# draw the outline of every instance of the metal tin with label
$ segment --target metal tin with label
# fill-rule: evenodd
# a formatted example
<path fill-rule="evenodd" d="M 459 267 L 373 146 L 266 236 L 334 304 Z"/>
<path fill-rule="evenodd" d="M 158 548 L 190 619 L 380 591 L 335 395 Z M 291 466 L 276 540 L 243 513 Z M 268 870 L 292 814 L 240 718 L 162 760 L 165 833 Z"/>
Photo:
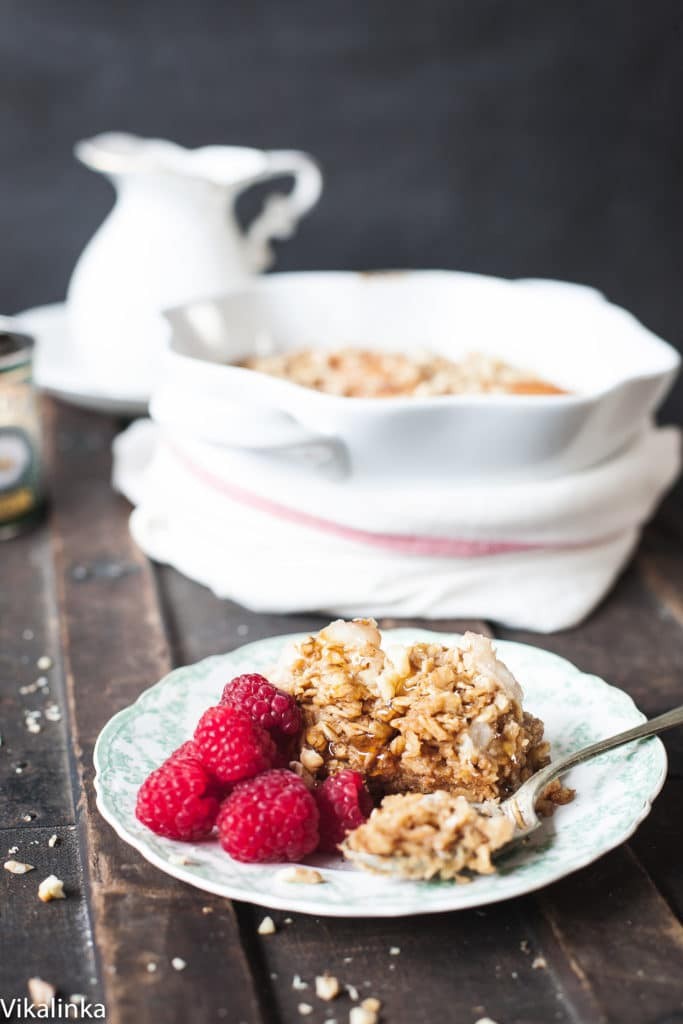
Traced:
<path fill-rule="evenodd" d="M 14 330 L 10 321 L 0 317 L 0 540 L 15 536 L 34 524 L 42 512 L 44 497 L 42 481 L 40 422 L 35 392 L 32 383 L 32 367 L 33 339 Z"/>

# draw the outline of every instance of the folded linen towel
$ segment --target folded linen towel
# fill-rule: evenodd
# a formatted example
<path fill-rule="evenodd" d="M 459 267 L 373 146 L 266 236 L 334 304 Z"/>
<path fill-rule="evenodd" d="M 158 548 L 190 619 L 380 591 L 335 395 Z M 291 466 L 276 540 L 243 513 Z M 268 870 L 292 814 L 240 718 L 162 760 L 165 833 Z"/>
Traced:
<path fill-rule="evenodd" d="M 534 483 L 490 485 L 377 486 L 320 479 L 302 469 L 165 434 L 151 421 L 137 421 L 114 444 L 114 485 L 137 506 L 130 520 L 135 539 L 152 558 L 169 563 L 214 591 L 257 611 L 286 612 L 317 610 L 341 615 L 420 616 L 431 618 L 486 618 L 517 627 L 547 632 L 572 626 L 586 616 L 603 597 L 635 548 L 641 527 L 680 470 L 679 433 L 675 428 L 646 428 L 634 443 L 609 461 L 569 477 Z"/>

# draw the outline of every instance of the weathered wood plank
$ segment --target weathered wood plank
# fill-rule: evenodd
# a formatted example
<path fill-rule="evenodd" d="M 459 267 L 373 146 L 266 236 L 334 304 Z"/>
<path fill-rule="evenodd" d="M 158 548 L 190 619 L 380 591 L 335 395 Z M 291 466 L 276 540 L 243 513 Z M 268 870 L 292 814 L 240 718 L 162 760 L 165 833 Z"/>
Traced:
<path fill-rule="evenodd" d="M 0 869 L 0 994 L 6 1001 L 27 996 L 26 985 L 28 978 L 38 976 L 55 986 L 62 998 L 78 992 L 92 1002 L 99 1002 L 102 997 L 97 975 L 76 827 L 70 826 L 6 828 L 0 832 L 0 864 L 9 857 L 33 865 L 35 870 L 23 875 L 15 875 Z M 52 873 L 64 881 L 66 899 L 43 903 L 36 897 L 39 883 Z M 52 835 L 58 835 L 57 844 L 50 848 L 49 842 Z M 16 853 L 9 854 L 16 847 Z"/>
<path fill-rule="evenodd" d="M 315 1008 L 314 1020 L 333 1018 L 344 1022 L 354 1001 L 346 991 L 330 1006 L 315 997 L 315 977 L 327 971 L 342 983 L 356 989 L 361 999 L 373 995 L 383 1002 L 383 1021 L 431 1024 L 436 1020 L 472 1022 L 487 1015 L 501 1024 L 558 1024 L 578 1020 L 599 1022 L 598 1008 L 589 991 L 583 991 L 570 971 L 564 971 L 564 978 L 555 971 L 531 966 L 541 955 L 549 965 L 564 958 L 553 936 L 547 929 L 541 940 L 534 903 L 528 900 L 517 900 L 479 910 L 404 919 L 365 920 L 317 919 L 304 915 L 275 913 L 279 929 L 276 934 L 259 940 L 264 975 L 271 978 L 280 1020 L 297 1021 L 299 1003 L 308 1003 Z M 260 913 L 252 908 L 239 908 L 254 935 Z M 293 983 L 295 974 L 309 987 L 303 989 Z"/>
<path fill-rule="evenodd" d="M 151 568 L 130 539 L 127 523 L 129 508 L 109 487 L 110 444 L 116 428 L 112 422 L 49 402 L 45 404 L 53 503 L 52 530 L 65 670 L 77 771 L 82 793 L 77 815 L 87 851 L 92 911 L 110 1024 L 127 1024 L 131 1021 L 244 1020 L 254 1024 L 262 1018 L 232 907 L 179 884 L 148 865 L 118 839 L 96 811 L 92 779 L 92 747 L 98 732 L 114 712 L 127 705 L 172 666 Z M 190 975 L 169 966 L 172 957 L 186 959 Z M 187 982 L 201 973 L 205 984 Z M 202 914 L 202 906 L 213 906 L 213 914 Z"/>
<path fill-rule="evenodd" d="M 60 719 L 63 702 L 49 540 L 45 526 L 1 545 L 0 550 L 0 734 L 2 741 L 0 748 L 0 828 L 24 825 L 23 817 L 30 814 L 35 825 L 67 824 L 74 821 L 74 808 L 69 773 L 66 722 Z M 37 663 L 41 657 L 50 657 L 50 668 L 40 669 Z M 27 715 L 37 713 L 32 728 L 39 731 L 29 731 Z"/>
<path fill-rule="evenodd" d="M 9 1000 L 26 996 L 26 979 L 37 974 L 57 987 L 61 996 L 80 992 L 95 1002 L 101 995 L 96 973 L 81 860 L 74 828 L 74 812 L 54 586 L 48 530 L 45 524 L 29 533 L 0 546 L 0 717 L 0 864 L 9 858 L 32 864 L 36 870 L 20 877 L 0 869 L 0 995 Z M 53 872 L 66 882 L 68 899 L 45 906 L 37 899 L 38 882 Z M 41 712 L 34 719 L 36 732 L 28 730 L 26 713 Z M 38 661 L 49 657 L 51 665 L 39 668 Z M 51 848 L 47 842 L 54 833 L 59 841 Z"/>
<path fill-rule="evenodd" d="M 579 873 L 549 888 L 539 897 L 540 905 L 573 970 L 593 994 L 607 1020 L 625 1024 L 680 1013 L 683 1003 L 683 930 L 678 916 L 681 912 L 680 867 L 671 864 L 671 845 L 680 852 L 680 810 L 675 811 L 676 825 L 667 824 L 672 808 L 671 792 L 680 797 L 676 783 L 670 783 L 655 807 L 655 814 L 637 836 L 632 847 L 642 856 L 647 871 L 626 846 Z M 673 533 L 656 523 L 647 531 L 646 541 L 637 558 L 618 583 L 613 595 L 581 627 L 548 637 L 501 629 L 500 636 L 546 647 L 628 691 L 650 717 L 682 702 L 683 630 L 672 603 L 679 587 L 680 546 Z M 680 772 L 683 748 L 678 734 L 665 736 L 675 774 Z"/>
<path fill-rule="evenodd" d="M 540 902 L 558 940 L 577 973 L 589 985 L 609 1024 L 640 1024 L 644 1021 L 677 1020 L 683 1008 L 683 928 L 628 847 L 623 847 L 576 875 L 557 883 L 539 896 Z"/>
<path fill-rule="evenodd" d="M 660 795 L 654 803 L 650 815 L 640 827 L 630 844 L 643 866 L 656 883 L 657 887 L 679 918 L 683 922 L 683 873 L 681 869 L 681 853 L 683 849 L 683 778 L 677 777 L 668 779 Z"/>

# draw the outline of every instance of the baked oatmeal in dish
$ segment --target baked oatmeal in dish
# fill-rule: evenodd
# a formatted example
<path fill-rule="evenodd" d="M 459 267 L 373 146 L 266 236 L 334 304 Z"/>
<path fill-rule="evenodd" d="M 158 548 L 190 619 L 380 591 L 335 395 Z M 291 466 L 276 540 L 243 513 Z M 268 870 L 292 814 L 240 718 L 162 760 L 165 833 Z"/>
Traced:
<path fill-rule="evenodd" d="M 549 760 L 549 745 L 543 738 L 543 723 L 522 709 L 522 688 L 498 658 L 490 639 L 471 633 L 464 634 L 461 647 L 452 648 L 436 643 L 420 643 L 393 651 L 382 650 L 380 633 L 374 620 L 338 621 L 284 651 L 270 679 L 296 699 L 304 719 L 299 761 L 319 779 L 346 768 L 361 772 L 375 797 L 399 793 L 431 793 L 439 789 L 475 802 L 504 799 Z"/>
<path fill-rule="evenodd" d="M 470 353 L 457 362 L 433 353 L 408 354 L 349 347 L 332 350 L 305 348 L 276 354 L 252 356 L 242 361 L 241 366 L 329 394 L 347 397 L 372 398 L 407 396 L 425 397 L 472 393 L 502 393 L 524 395 L 559 395 L 567 392 L 529 372 L 482 353 Z"/>
<path fill-rule="evenodd" d="M 429 879 L 437 877 L 445 880 L 470 881 L 464 873 L 490 874 L 495 871 L 491 858 L 493 853 L 512 839 L 515 827 L 509 818 L 490 806 L 489 811 L 476 809 L 462 796 L 454 796 L 442 790 L 428 794 L 408 794 L 387 796 L 364 824 L 349 833 L 341 847 L 345 857 L 361 868 L 406 879 Z"/>

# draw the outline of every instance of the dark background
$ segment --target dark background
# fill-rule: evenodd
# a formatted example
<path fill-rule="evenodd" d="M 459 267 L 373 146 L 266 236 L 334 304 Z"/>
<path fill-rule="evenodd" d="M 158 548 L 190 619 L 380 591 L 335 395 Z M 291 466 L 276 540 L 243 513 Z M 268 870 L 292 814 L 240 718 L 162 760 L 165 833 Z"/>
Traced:
<path fill-rule="evenodd" d="M 448 267 L 512 276 L 549 276 L 590 283 L 633 311 L 656 332 L 683 348 L 683 7 L 679 2 L 606 0 L 587 3 L 540 0 L 421 0 L 318 0 L 250 2 L 132 0 L 0 0 L 0 237 L 2 241 L 0 312 L 62 299 L 75 258 L 112 203 L 111 186 L 75 163 L 70 151 L 74 140 L 109 128 L 168 137 L 190 146 L 213 142 L 303 148 L 320 158 L 327 178 L 323 200 L 294 239 L 281 248 L 278 268 Z"/>

